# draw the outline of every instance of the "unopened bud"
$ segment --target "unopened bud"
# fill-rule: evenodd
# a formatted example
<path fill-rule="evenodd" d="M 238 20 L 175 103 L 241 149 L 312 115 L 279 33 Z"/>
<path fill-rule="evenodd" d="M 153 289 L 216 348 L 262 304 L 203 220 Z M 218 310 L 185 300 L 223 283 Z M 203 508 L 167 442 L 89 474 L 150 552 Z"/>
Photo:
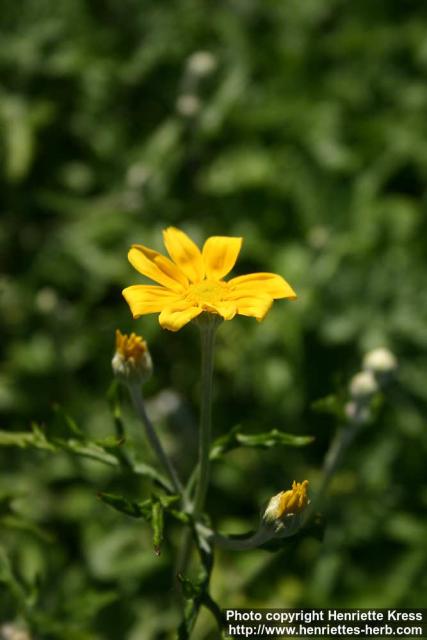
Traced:
<path fill-rule="evenodd" d="M 268 525 L 273 525 L 276 533 L 289 534 L 295 532 L 302 522 L 302 514 L 306 509 L 310 502 L 307 491 L 309 483 L 308 479 L 300 483 L 294 481 L 290 490 L 282 491 L 271 498 L 263 516 L 264 522 Z"/>
<path fill-rule="evenodd" d="M 209 75 L 216 69 L 217 63 L 215 56 L 211 52 L 207 51 L 197 51 L 188 58 L 187 65 L 189 72 L 200 77 L 204 77 Z"/>
<path fill-rule="evenodd" d="M 316 225 L 310 229 L 307 236 L 307 240 L 309 244 L 312 248 L 316 250 L 320 250 L 324 248 L 327 244 L 330 237 L 330 233 L 328 228 L 320 225 Z"/>
<path fill-rule="evenodd" d="M 362 371 L 353 376 L 350 382 L 349 389 L 351 397 L 356 400 L 367 400 L 378 391 L 378 385 L 376 379 L 371 371 Z"/>
<path fill-rule="evenodd" d="M 199 99 L 196 95 L 190 94 L 184 94 L 179 96 L 176 103 L 176 108 L 179 114 L 184 117 L 191 118 L 197 115 L 201 108 L 201 103 Z"/>
<path fill-rule="evenodd" d="M 126 382 L 144 382 L 152 375 L 152 361 L 146 341 L 142 337 L 132 333 L 129 335 L 120 333 L 120 330 L 116 330 L 116 350 L 112 362 L 113 371 L 116 376 Z"/>
<path fill-rule="evenodd" d="M 385 348 L 377 348 L 367 353 L 363 360 L 363 368 L 368 371 L 372 371 L 376 375 L 392 374 L 397 368 L 397 359 L 391 351 Z"/>
<path fill-rule="evenodd" d="M 22 628 L 17 626 L 13 623 L 6 623 L 0 627 L 0 640 L 31 640 L 30 636 L 28 632 Z"/>

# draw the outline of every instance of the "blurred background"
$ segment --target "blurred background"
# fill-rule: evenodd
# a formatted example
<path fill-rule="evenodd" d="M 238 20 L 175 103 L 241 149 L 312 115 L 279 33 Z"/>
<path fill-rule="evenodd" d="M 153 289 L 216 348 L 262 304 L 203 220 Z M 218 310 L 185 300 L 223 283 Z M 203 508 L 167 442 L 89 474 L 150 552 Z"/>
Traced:
<path fill-rule="evenodd" d="M 155 315 L 132 321 L 121 288 L 144 281 L 126 261 L 127 247 L 135 241 L 161 250 L 161 230 L 169 224 L 181 227 L 201 244 L 208 235 L 243 235 L 244 248 L 233 274 L 268 270 L 282 274 L 300 295 L 297 302 L 278 302 L 262 324 L 241 316 L 221 326 L 217 347 L 214 423 L 218 437 L 239 423 L 251 433 L 278 428 L 297 435 L 315 435 L 314 443 L 304 448 L 238 449 L 214 466 L 208 505 L 214 524 L 224 532 L 240 533 L 256 526 L 261 507 L 271 495 L 306 477 L 316 488 L 324 455 L 337 427 L 333 416 L 314 412 L 312 402 L 332 393 L 342 393 L 368 350 L 384 345 L 395 353 L 401 366 L 374 420 L 363 429 L 333 481 L 325 507 L 325 540 L 297 539 L 292 552 L 218 552 L 212 583 L 212 594 L 222 607 L 423 606 L 427 597 L 427 436 L 424 416 L 427 398 L 426 193 L 427 161 L 427 10 L 424 2 L 316 0 L 121 0 L 28 0 L 24 3 L 3 0 L 0 22 L 1 339 L 0 406 L 2 431 L 28 431 L 32 422 L 54 430 L 63 407 L 90 439 L 115 435 L 108 397 L 115 328 L 142 333 L 149 343 L 156 371 L 146 390 L 152 417 L 183 475 L 189 473 L 195 458 L 199 383 L 197 330 L 190 326 L 175 334 L 160 329 Z M 150 483 L 123 477 L 112 468 L 67 454 L 0 446 L 0 621 L 4 638 L 17 638 L 13 625 L 22 620 L 23 590 L 44 617 L 30 637 L 46 640 L 155 640 L 172 638 L 179 618 L 172 587 L 173 560 L 181 529 L 170 522 L 161 557 L 154 556 L 147 526 L 114 512 L 95 498 L 99 490 L 139 499 L 150 495 Z M 142 433 L 127 403 L 123 404 L 127 438 L 143 460 L 151 460 Z M 217 638 L 210 615 L 201 615 L 194 638 Z"/>

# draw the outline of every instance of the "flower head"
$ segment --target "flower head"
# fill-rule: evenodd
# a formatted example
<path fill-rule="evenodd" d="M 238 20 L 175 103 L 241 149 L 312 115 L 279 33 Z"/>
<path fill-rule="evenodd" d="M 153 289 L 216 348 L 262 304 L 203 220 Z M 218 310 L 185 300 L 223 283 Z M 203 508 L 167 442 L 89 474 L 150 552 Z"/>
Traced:
<path fill-rule="evenodd" d="M 370 399 L 378 390 L 378 385 L 374 376 L 370 369 L 365 371 L 361 371 L 354 375 L 350 382 L 349 387 L 350 394 L 353 399 Z"/>
<path fill-rule="evenodd" d="M 234 237 L 214 236 L 207 239 L 201 251 L 185 233 L 174 227 L 169 227 L 163 233 L 164 243 L 170 258 L 139 244 L 133 245 L 128 254 L 129 260 L 135 269 L 159 285 L 134 285 L 124 289 L 123 294 L 135 319 L 147 313 L 160 313 L 159 320 L 162 327 L 174 331 L 181 329 L 184 325 L 204 312 L 216 314 L 229 321 L 237 314 L 254 317 L 258 320 L 262 320 L 270 308 L 274 299 L 284 298 L 295 299 L 296 295 L 290 285 L 279 275 L 272 273 L 255 273 L 236 277 L 227 281 L 223 279 L 233 268 L 241 249 L 242 238 Z"/>
<path fill-rule="evenodd" d="M 299 514 L 305 509 L 309 502 L 307 490 L 309 481 L 305 480 L 300 483 L 294 481 L 290 490 L 282 491 L 271 498 L 264 514 L 264 518 L 268 521 L 272 521 L 284 519 L 287 516 L 294 516 Z"/>
<path fill-rule="evenodd" d="M 200 77 L 204 77 L 210 75 L 215 69 L 217 65 L 217 61 L 215 57 L 212 53 L 208 51 L 201 50 L 195 52 L 188 58 L 187 63 L 187 67 L 189 72 L 194 75 Z"/>
<path fill-rule="evenodd" d="M 394 373 L 398 365 L 395 355 L 389 350 L 385 348 L 377 348 L 367 353 L 363 360 L 363 368 L 377 375 L 385 375 Z"/>
<path fill-rule="evenodd" d="M 130 335 L 122 334 L 117 328 L 116 333 L 116 348 L 112 363 L 114 374 L 127 381 L 133 380 L 142 381 L 148 380 L 152 372 L 152 362 L 146 341 L 141 337 L 132 332 Z"/>

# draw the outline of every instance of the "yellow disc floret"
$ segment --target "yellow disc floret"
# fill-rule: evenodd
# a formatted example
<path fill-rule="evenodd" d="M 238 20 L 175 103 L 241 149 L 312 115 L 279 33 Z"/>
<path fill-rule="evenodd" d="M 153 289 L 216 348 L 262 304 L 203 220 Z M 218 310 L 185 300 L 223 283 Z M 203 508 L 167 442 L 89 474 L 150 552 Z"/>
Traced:
<path fill-rule="evenodd" d="M 133 359 L 134 363 L 137 364 L 148 350 L 147 344 L 144 339 L 133 332 L 129 335 L 121 333 L 118 328 L 116 331 L 116 351 L 126 360 Z"/>
<path fill-rule="evenodd" d="M 301 483 L 294 481 L 290 490 L 282 491 L 271 498 L 263 517 L 268 521 L 280 520 L 288 516 L 294 516 L 300 514 L 309 505 L 308 490 L 309 480 L 305 480 Z"/>
<path fill-rule="evenodd" d="M 116 333 L 116 348 L 112 363 L 113 370 L 116 375 L 127 380 L 134 378 L 143 381 L 149 378 L 152 372 L 152 363 L 151 358 L 146 341 L 140 336 L 134 333 L 128 334 L 122 334 L 117 328 Z"/>

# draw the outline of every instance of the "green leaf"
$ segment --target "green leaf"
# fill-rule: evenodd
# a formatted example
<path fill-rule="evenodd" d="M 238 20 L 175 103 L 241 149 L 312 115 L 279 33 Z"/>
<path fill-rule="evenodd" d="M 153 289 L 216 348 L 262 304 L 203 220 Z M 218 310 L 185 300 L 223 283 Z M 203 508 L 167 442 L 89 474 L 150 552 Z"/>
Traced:
<path fill-rule="evenodd" d="M 5 147 L 6 151 L 5 172 L 7 177 L 10 182 L 19 182 L 25 177 L 29 170 L 34 155 L 35 141 L 34 131 L 26 102 L 15 96 L 2 96 L 2 107 L 0 114 L 5 131 Z"/>
<path fill-rule="evenodd" d="M 274 429 L 268 432 L 257 434 L 246 434 L 240 433 L 240 424 L 232 429 L 229 433 L 217 439 L 212 446 L 210 456 L 211 460 L 217 459 L 229 451 L 239 447 L 244 447 L 261 448 L 265 449 L 280 446 L 288 446 L 299 447 L 308 445 L 314 441 L 314 436 L 299 436 Z"/>
<path fill-rule="evenodd" d="M 70 432 L 75 436 L 79 438 L 84 438 L 84 433 L 77 424 L 75 420 L 66 412 L 62 406 L 58 404 L 54 404 L 53 409 L 56 415 L 61 418 L 63 422 Z"/>
<path fill-rule="evenodd" d="M 153 530 L 153 545 L 156 555 L 160 556 L 161 549 L 161 545 L 163 541 L 164 521 L 164 509 L 160 501 L 153 499 L 152 506 L 151 522 Z"/>
<path fill-rule="evenodd" d="M 93 441 L 96 445 L 105 449 L 114 450 L 122 447 L 125 442 L 124 437 L 119 439 L 115 436 L 109 436 L 101 439 L 97 439 Z"/>
<path fill-rule="evenodd" d="M 11 564 L 5 550 L 0 546 L 0 584 L 4 584 L 19 604 L 22 609 L 26 610 L 29 603 L 29 597 L 26 591 L 14 574 Z"/>
<path fill-rule="evenodd" d="M 36 537 L 44 542 L 50 543 L 54 541 L 54 537 L 48 532 L 34 523 L 25 519 L 18 515 L 12 514 L 1 516 L 0 521 L 0 526 L 14 530 L 29 533 Z"/>
<path fill-rule="evenodd" d="M 177 578 L 181 585 L 182 591 L 184 598 L 189 599 L 195 598 L 199 596 L 201 592 L 201 588 L 199 583 L 194 582 L 180 574 L 178 574 Z"/>
<path fill-rule="evenodd" d="M 237 434 L 237 440 L 240 446 L 264 448 L 269 448 L 277 446 L 288 446 L 299 447 L 308 445 L 314 441 L 314 436 L 298 436 L 273 429 L 272 431 L 261 434 L 251 435 Z"/>
<path fill-rule="evenodd" d="M 48 439 L 44 430 L 38 424 L 32 424 L 32 432 L 16 432 L 0 431 L 0 446 L 10 446 L 22 448 L 34 448 L 56 453 L 66 451 L 75 455 L 91 459 L 117 468 L 122 466 L 131 473 L 150 479 L 169 493 L 172 493 L 172 489 L 167 479 L 153 467 L 147 464 L 138 462 L 134 463 L 122 459 L 119 441 L 108 439 L 96 442 L 80 439 L 71 439 L 52 437 Z M 110 448 L 112 452 L 106 451 L 105 447 Z"/>
<path fill-rule="evenodd" d="M 34 424 L 32 427 L 32 432 L 16 432 L 0 431 L 0 446 L 13 446 L 21 448 L 35 448 L 55 452 L 56 448 L 52 443 L 48 441 L 44 433 L 39 426 Z"/>
<path fill-rule="evenodd" d="M 0 516 L 1 516 L 12 513 L 13 511 L 12 503 L 16 498 L 17 496 L 13 494 L 9 493 L 5 493 L 0 496 Z"/>
<path fill-rule="evenodd" d="M 156 499 L 160 501 L 161 505 L 166 509 L 169 509 L 169 507 L 176 503 L 180 500 L 180 496 L 175 494 L 176 495 L 162 495 L 156 496 Z"/>
<path fill-rule="evenodd" d="M 180 522 L 184 524 L 192 524 L 193 520 L 191 515 L 182 511 L 177 510 L 173 509 L 168 509 L 168 513 L 173 517 Z"/>
<path fill-rule="evenodd" d="M 115 429 L 118 439 L 122 439 L 125 438 L 125 430 L 124 425 L 122 420 L 121 403 L 121 396 L 120 398 L 121 386 L 118 380 L 114 379 L 107 392 L 107 396 L 113 416 Z"/>
<path fill-rule="evenodd" d="M 117 511 L 133 518 L 141 518 L 150 523 L 153 533 L 153 545 L 156 555 L 160 555 L 161 547 L 164 537 L 164 512 L 169 510 L 170 506 L 174 504 L 181 498 L 177 495 L 169 496 L 154 496 L 142 502 L 129 500 L 122 496 L 102 492 L 98 492 L 98 498 Z M 171 513 L 174 517 L 182 522 L 190 522 L 190 516 L 187 516 L 188 520 L 184 519 L 187 514 L 174 510 L 170 510 Z"/>
<path fill-rule="evenodd" d="M 344 409 L 344 402 L 342 398 L 334 394 L 331 394 L 323 398 L 314 401 L 311 405 L 312 410 L 318 413 L 324 413 L 328 414 L 333 415 L 341 419 L 345 416 Z"/>
<path fill-rule="evenodd" d="M 213 558 L 211 553 L 207 555 L 202 551 L 202 569 L 198 579 L 193 581 L 180 574 L 177 576 L 182 588 L 182 594 L 186 601 L 184 609 L 184 617 L 178 629 L 178 640 L 188 640 L 191 636 L 192 631 L 196 621 L 201 606 L 207 608 L 213 615 L 218 625 L 218 628 L 222 634 L 223 624 L 223 616 L 220 608 L 208 592 L 210 577 L 213 565 Z"/>
<path fill-rule="evenodd" d="M 109 453 L 102 447 L 93 442 L 70 439 L 67 440 L 63 439 L 55 438 L 51 440 L 57 447 L 83 457 L 89 458 L 115 467 L 119 466 L 119 462 L 116 456 Z"/>
<path fill-rule="evenodd" d="M 183 619 L 178 629 L 178 640 L 188 640 L 191 636 L 202 602 L 203 594 L 208 585 L 209 579 L 204 571 L 199 579 L 194 581 L 180 574 L 177 576 L 182 588 L 182 594 L 185 599 L 184 614 Z"/>
<path fill-rule="evenodd" d="M 151 514 L 152 503 L 151 499 L 141 502 L 132 501 L 128 500 L 122 496 L 101 492 L 96 495 L 99 499 L 117 511 L 133 518 L 142 518 L 150 522 L 152 513 Z"/>
<path fill-rule="evenodd" d="M 169 493 L 172 493 L 172 488 L 168 480 L 164 476 L 151 466 L 145 463 L 136 462 L 131 467 L 132 472 L 136 474 L 150 479 L 164 489 Z"/>
<path fill-rule="evenodd" d="M 208 593 L 210 580 L 213 567 L 213 551 L 211 546 L 201 534 L 199 530 L 194 530 L 195 539 L 201 562 L 201 566 L 198 578 L 194 581 L 190 581 L 186 576 L 179 575 L 178 578 L 183 588 L 183 595 L 187 600 L 184 610 L 184 617 L 178 629 L 178 640 L 189 640 L 201 606 L 205 606 L 213 614 L 217 621 L 220 629 L 222 629 L 222 621 L 220 608 L 214 601 Z"/>
<path fill-rule="evenodd" d="M 186 601 L 184 608 L 184 614 L 183 619 L 181 623 L 178 628 L 178 634 L 177 636 L 178 640 L 189 640 L 200 609 L 200 605 L 197 598 L 191 598 Z"/>
<path fill-rule="evenodd" d="M 102 609 L 118 599 L 119 596 L 117 592 L 111 590 L 107 591 L 93 590 L 87 589 L 88 590 L 79 591 L 71 596 L 67 602 L 67 611 L 70 612 L 70 617 L 78 618 L 79 621 L 83 621 L 90 622 L 92 618 L 98 614 Z"/>

